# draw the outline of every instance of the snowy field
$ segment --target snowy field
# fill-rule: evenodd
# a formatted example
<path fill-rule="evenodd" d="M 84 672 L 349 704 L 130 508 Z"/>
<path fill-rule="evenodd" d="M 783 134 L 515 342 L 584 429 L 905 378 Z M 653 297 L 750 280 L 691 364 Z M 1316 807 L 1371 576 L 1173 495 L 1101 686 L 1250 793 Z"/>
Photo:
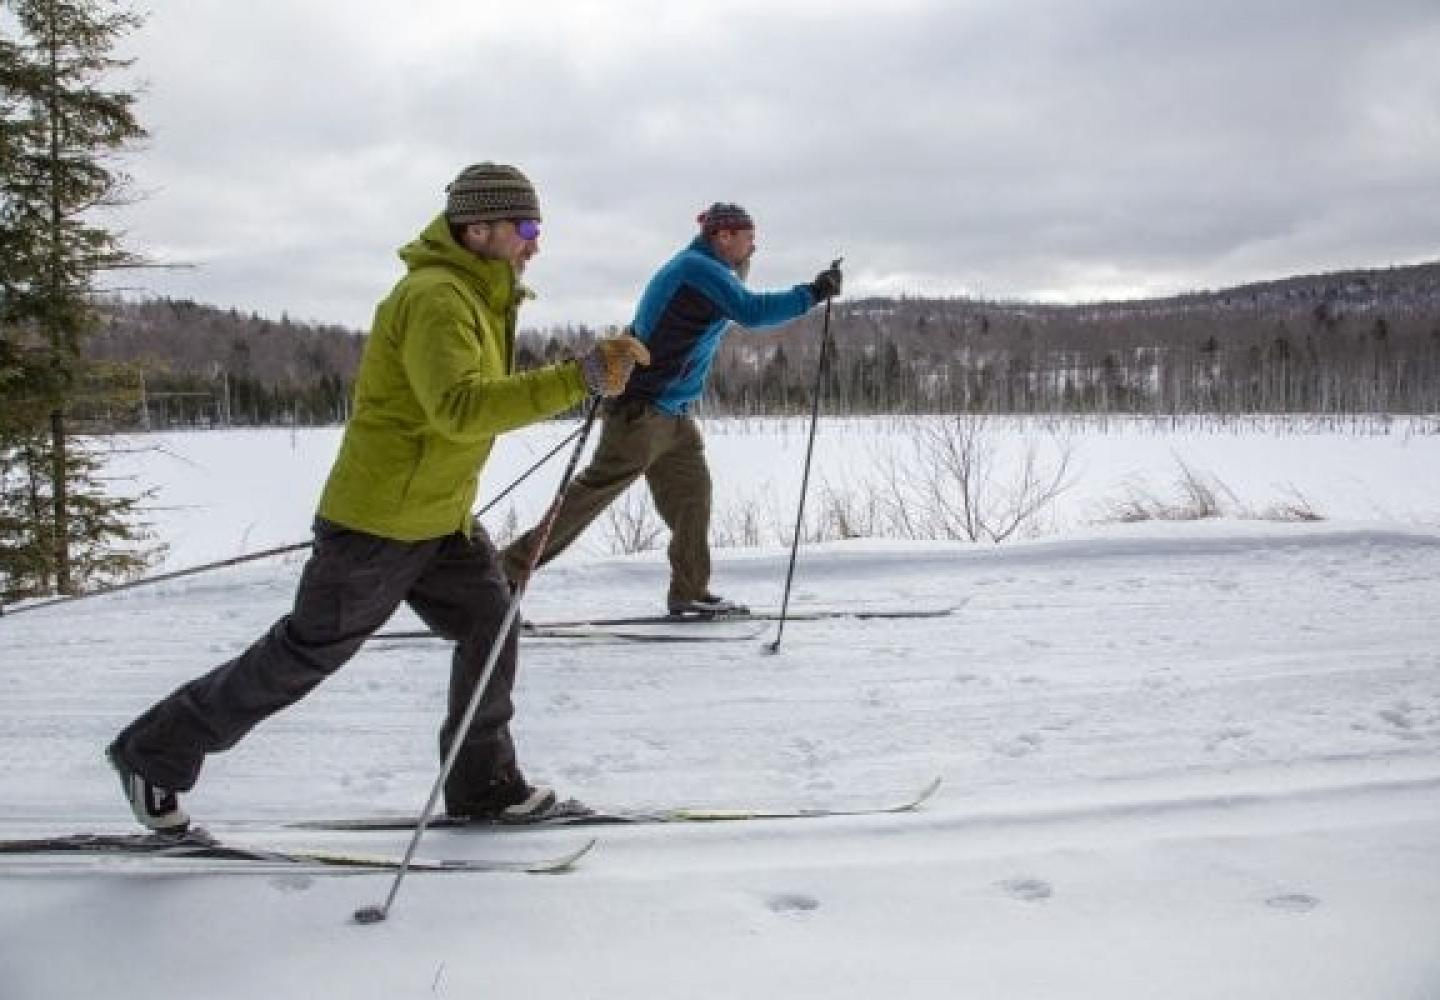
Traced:
<path fill-rule="evenodd" d="M 858 805 L 904 798 L 938 775 L 945 784 L 921 812 L 883 817 L 597 830 L 598 847 L 568 874 L 411 874 L 387 923 L 364 928 L 348 923 L 355 908 L 384 899 L 390 875 L 297 873 L 163 874 L 117 863 L 82 871 L 0 859 L 0 999 L 189 997 L 217 998 L 984 998 L 1440 1000 L 1440 437 L 1397 426 L 1388 435 L 1136 426 L 1066 430 L 1075 482 L 1028 538 L 998 546 L 883 539 L 826 542 L 801 548 L 794 606 L 964 606 L 945 619 L 789 623 L 779 655 L 764 655 L 761 641 L 653 646 L 528 639 L 523 648 L 516 731 L 528 775 L 604 807 Z M 238 651 L 286 610 L 302 562 L 287 557 L 0 620 L 0 838 L 131 828 L 101 748 L 120 726 L 170 688 Z M 426 642 L 373 643 L 310 698 L 211 762 L 186 806 L 212 833 L 250 844 L 404 851 L 404 834 L 321 834 L 282 829 L 293 818 L 417 810 L 435 777 L 434 734 L 446 693 L 447 648 Z M 114 467 L 158 488 L 156 517 L 174 568 L 302 540 L 338 432 L 234 432 L 147 437 L 161 449 L 116 455 Z M 666 578 L 661 554 L 614 555 L 600 530 L 536 579 L 525 613 L 535 619 L 656 611 Z M 799 422 L 706 425 L 719 507 L 768 505 L 792 518 L 806 428 Z M 1221 483 L 1239 510 L 1301 498 L 1323 521 L 1106 522 L 1105 514 L 1134 490 L 1165 496 L 1180 464 Z M 835 420 L 819 428 L 816 482 L 860 490 L 878 461 L 908 446 L 903 422 Z M 591 832 L 427 832 L 420 856 L 535 858 L 568 850 Z M 716 589 L 757 604 L 779 602 L 788 551 L 777 542 L 716 551 Z M 485 493 L 497 491 L 572 429 L 561 424 L 517 435 L 498 446 Z M 521 522 L 539 513 L 560 470 L 556 460 L 516 494 Z M 1037 436 L 1012 423 L 994 430 L 1003 456 Z"/>
<path fill-rule="evenodd" d="M 1105 424 L 992 419 L 981 432 L 993 456 L 995 494 L 1011 484 L 1013 467 L 1032 446 L 1041 469 L 1052 469 L 1060 451 L 1070 451 L 1069 488 L 1033 524 L 1041 536 L 1055 536 L 1111 519 L 1116 506 L 1138 494 L 1164 500 L 1178 497 L 1176 483 L 1184 468 L 1233 494 L 1239 506 L 1256 511 L 1301 500 L 1325 519 L 1440 528 L 1440 418 L 1363 423 L 1369 434 L 1316 430 L 1307 422 L 1278 422 L 1265 418 L 1228 424 L 1197 418 L 1176 429 L 1166 422 L 1119 418 Z M 158 486 L 152 516 L 171 551 L 161 569 L 175 569 L 308 539 L 314 506 L 339 442 L 340 429 L 266 430 L 161 434 L 118 439 L 112 467 L 123 484 Z M 715 481 L 716 533 L 726 533 L 742 513 L 752 512 L 763 525 L 766 547 L 787 548 L 793 526 L 809 427 L 807 419 L 704 420 L 703 424 Z M 889 465 L 920 470 L 932 456 L 916 444 L 916 418 L 822 419 L 816 437 L 807 522 L 823 511 L 831 494 L 858 501 L 890 483 Z M 479 499 L 483 506 L 577 429 L 573 422 L 553 422 L 501 438 L 487 468 Z M 563 450 L 496 505 L 485 519 L 493 533 L 530 525 L 549 502 L 568 451 Z M 562 560 L 568 562 L 618 553 L 610 520 L 602 517 Z M 628 494 L 642 507 L 648 494 L 641 486 Z"/>

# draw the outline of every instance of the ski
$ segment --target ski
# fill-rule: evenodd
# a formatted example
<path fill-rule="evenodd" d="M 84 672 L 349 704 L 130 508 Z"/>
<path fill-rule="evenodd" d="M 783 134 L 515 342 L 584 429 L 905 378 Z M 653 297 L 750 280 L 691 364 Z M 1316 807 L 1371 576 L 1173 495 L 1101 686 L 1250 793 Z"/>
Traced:
<path fill-rule="evenodd" d="M 79 834 L 30 839 L 0 840 L 0 855 L 102 855 L 165 860 L 188 862 L 239 862 L 242 869 L 256 862 L 268 868 L 300 868 L 378 870 L 397 870 L 402 860 L 394 857 L 318 849 L 280 850 L 237 845 L 215 839 L 203 830 L 193 830 L 183 835 L 152 834 Z M 491 859 L 412 859 L 409 868 L 414 871 L 547 873 L 568 870 L 596 845 L 594 839 L 563 855 L 529 860 Z"/>
<path fill-rule="evenodd" d="M 874 620 L 921 619 L 947 617 L 957 612 L 966 601 L 950 605 L 924 608 L 894 609 L 858 607 L 854 608 L 806 608 L 785 610 L 784 616 L 787 620 L 808 621 L 839 619 Z M 756 608 L 732 617 L 738 620 L 775 621 L 782 617 L 781 610 L 777 608 Z M 681 616 L 681 620 L 688 620 L 688 616 Z M 719 616 L 727 619 L 733 616 Z"/>
<path fill-rule="evenodd" d="M 538 819 L 525 821 L 482 820 L 443 816 L 432 818 L 426 828 L 507 829 L 532 829 L 536 827 L 622 825 L 804 819 L 868 816 L 903 813 L 916 810 L 932 797 L 941 785 L 943 779 L 937 776 L 917 794 L 905 800 L 879 805 L 848 808 L 712 808 L 708 807 L 617 811 L 591 810 L 571 800 L 560 804 L 559 810 Z M 390 831 L 414 829 L 416 817 L 400 815 L 302 821 L 289 825 L 294 828 L 330 831 Z"/>
<path fill-rule="evenodd" d="M 673 615 L 669 614 L 530 622 L 521 622 L 521 638 L 588 638 L 664 642 L 701 641 L 741 641 L 760 637 L 764 629 L 732 633 L 713 632 L 719 625 L 777 621 L 782 616 L 779 608 L 756 608 L 742 613 Z M 913 619 L 936 618 L 953 615 L 965 602 L 948 606 L 916 609 L 842 608 L 788 610 L 783 617 L 792 621 L 813 621 L 848 618 L 864 620 Z M 377 633 L 376 640 L 409 640 L 439 638 L 434 632 L 427 630 L 404 630 Z M 688 626 L 682 631 L 655 631 L 661 626 Z M 695 626 L 705 626 L 704 632 Z"/>
<path fill-rule="evenodd" d="M 756 639 L 765 633 L 765 628 L 748 625 L 743 621 L 715 621 L 715 628 L 702 631 L 691 629 L 675 630 L 675 621 L 662 621 L 625 623 L 617 626 L 584 624 L 566 625 L 522 625 L 520 636 L 526 639 L 553 639 L 625 642 L 676 643 L 711 642 L 736 642 Z M 380 632 L 372 638 L 378 641 L 426 640 L 440 637 L 427 630 Z M 727 624 L 747 627 L 722 628 Z"/>
<path fill-rule="evenodd" d="M 704 624 L 758 621 L 765 622 L 778 620 L 782 615 L 779 608 L 756 608 L 741 612 L 714 614 L 657 615 L 608 618 L 582 619 L 533 623 L 530 627 L 554 629 L 586 627 L 619 627 L 648 624 Z M 808 621 L 849 618 L 863 620 L 939 618 L 954 614 L 962 605 L 956 604 L 942 607 L 905 609 L 857 608 L 808 608 L 787 610 L 784 616 L 787 620 Z"/>

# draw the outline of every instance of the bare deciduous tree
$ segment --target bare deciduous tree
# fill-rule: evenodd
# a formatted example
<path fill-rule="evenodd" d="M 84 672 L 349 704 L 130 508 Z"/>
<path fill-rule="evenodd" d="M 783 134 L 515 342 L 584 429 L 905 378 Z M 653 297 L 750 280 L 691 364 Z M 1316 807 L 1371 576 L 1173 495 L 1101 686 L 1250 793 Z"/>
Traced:
<path fill-rule="evenodd" d="M 1050 461 L 1042 461 L 1035 441 L 1027 441 L 1017 463 L 1009 465 L 1000 461 L 997 442 L 984 416 L 963 416 L 949 419 L 916 421 L 915 459 L 907 464 L 889 461 L 881 493 L 886 499 L 891 524 L 901 526 L 909 537 L 1001 542 L 1036 528 L 1038 517 L 1073 484 L 1070 471 L 1074 448 L 1066 441 L 1055 436 L 1056 454 Z"/>
<path fill-rule="evenodd" d="M 632 488 L 627 490 L 605 509 L 612 551 L 618 554 L 631 554 L 658 548 L 660 539 L 665 529 L 655 512 L 646 492 Z"/>

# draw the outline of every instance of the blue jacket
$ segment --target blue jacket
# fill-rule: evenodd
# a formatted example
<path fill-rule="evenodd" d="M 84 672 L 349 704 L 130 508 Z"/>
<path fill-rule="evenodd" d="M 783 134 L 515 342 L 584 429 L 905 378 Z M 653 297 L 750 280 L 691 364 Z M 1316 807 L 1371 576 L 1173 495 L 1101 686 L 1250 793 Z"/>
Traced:
<path fill-rule="evenodd" d="M 671 414 L 683 414 L 703 392 L 714 357 L 729 321 L 752 328 L 778 325 L 801 316 L 816 303 L 808 284 L 797 285 L 786 291 L 756 293 L 748 290 L 728 265 L 715 254 L 708 241 L 701 235 L 657 271 L 643 292 L 632 324 L 633 332 L 651 351 L 651 365 L 636 368 L 622 398 L 644 400 Z"/>

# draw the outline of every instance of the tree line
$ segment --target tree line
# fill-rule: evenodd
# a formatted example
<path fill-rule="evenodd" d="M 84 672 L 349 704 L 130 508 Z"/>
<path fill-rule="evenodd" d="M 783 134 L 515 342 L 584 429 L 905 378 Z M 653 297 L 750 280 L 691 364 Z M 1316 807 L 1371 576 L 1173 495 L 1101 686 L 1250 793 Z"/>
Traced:
<path fill-rule="evenodd" d="M 1440 263 L 1309 276 L 1161 299 L 1076 305 L 1043 305 L 958 298 L 875 298 L 835 302 L 831 318 L 832 346 L 821 384 L 827 413 L 1221 413 L 1440 413 Z M 365 335 L 341 327 L 278 321 L 183 300 L 108 303 L 103 327 L 89 343 L 92 358 L 141 366 L 147 388 L 146 426 L 325 423 L 344 420 Z M 708 414 L 748 415 L 808 412 L 816 382 L 822 315 L 818 310 L 778 331 L 737 332 L 724 340 L 703 405 Z M 523 369 L 577 355 L 606 330 L 572 324 L 520 333 L 516 363 Z"/>
<path fill-rule="evenodd" d="M 364 344 L 364 335 L 338 325 L 296 322 L 284 315 L 277 321 L 237 310 L 208 307 L 187 299 L 158 298 L 135 302 L 111 297 L 100 305 L 101 323 L 85 345 L 88 359 L 130 366 L 139 401 L 130 426 L 144 428 L 331 424 L 347 419 L 353 382 Z"/>
<path fill-rule="evenodd" d="M 844 413 L 1326 413 L 1440 413 L 1440 263 L 1413 266 L 1297 277 L 1214 292 L 1140 301 L 1056 306 L 963 299 L 874 299 L 836 303 L 831 319 L 834 353 L 821 382 L 827 411 Z M 717 365 L 709 402 L 718 413 L 773 413 L 808 409 L 818 370 L 821 316 L 812 314 L 780 332 L 728 338 Z"/>

